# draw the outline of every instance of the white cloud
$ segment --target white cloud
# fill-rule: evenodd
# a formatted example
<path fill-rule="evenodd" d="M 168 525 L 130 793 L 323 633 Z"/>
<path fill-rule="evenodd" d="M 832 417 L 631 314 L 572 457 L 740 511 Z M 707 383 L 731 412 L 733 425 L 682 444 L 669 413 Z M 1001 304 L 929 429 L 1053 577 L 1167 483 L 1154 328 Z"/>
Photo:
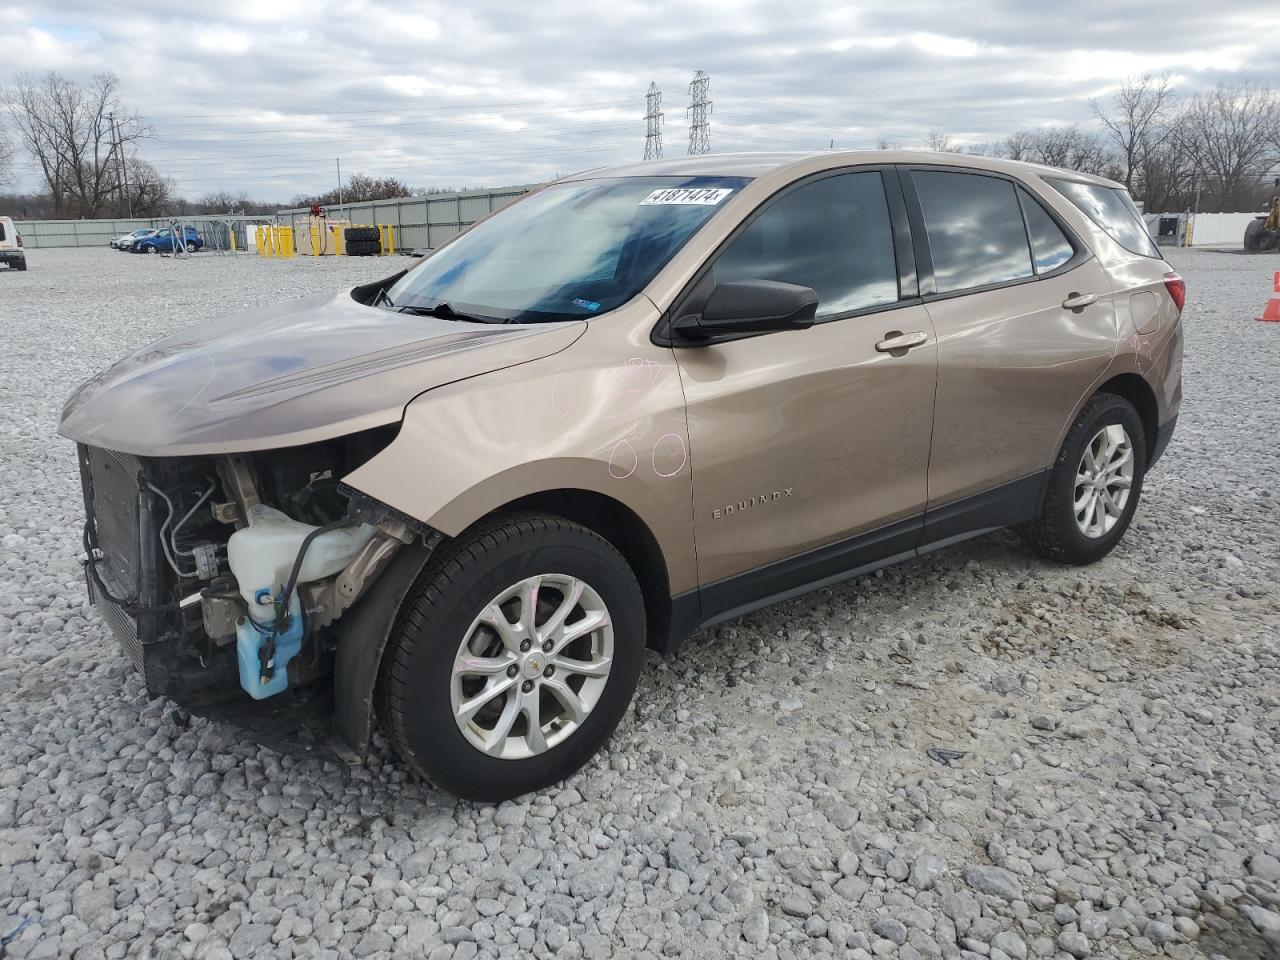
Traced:
<path fill-rule="evenodd" d="M 976 42 L 962 37 L 952 37 L 929 33 L 919 33 L 911 36 L 911 41 L 924 52 L 950 57 L 971 57 L 977 55 L 980 48 Z"/>
<path fill-rule="evenodd" d="M 1175 69 L 1181 90 L 1192 92 L 1226 78 L 1275 79 L 1275 51 L 1264 40 L 1280 33 L 1280 7 L 1249 0 L 1219 0 L 1212 5 L 1172 4 L 1155 14 L 1151 6 L 1094 0 L 1048 8 L 1018 0 L 991 0 L 978 18 L 967 5 L 937 0 L 896 0 L 891 17 L 841 0 L 780 5 L 774 0 L 726 0 L 693 4 L 662 0 L 541 0 L 537 3 L 376 0 L 223 0 L 217 4 L 122 5 L 90 0 L 61 0 L 56 4 L 0 4 L 0 62 L 12 73 L 58 69 L 81 80 L 108 68 L 120 75 L 126 104 L 148 118 L 157 135 L 141 152 L 191 196 L 225 186 L 270 199 L 328 188 L 336 156 L 347 172 L 395 175 L 414 185 L 460 186 L 528 182 L 581 168 L 639 159 L 644 144 L 643 95 L 651 79 L 663 90 L 667 155 L 683 153 L 688 81 L 699 67 L 712 75 L 714 149 L 805 149 L 872 146 L 878 138 L 917 144 L 932 129 L 972 142 L 1047 123 L 1090 123 L 1089 102 L 1131 73 Z"/>

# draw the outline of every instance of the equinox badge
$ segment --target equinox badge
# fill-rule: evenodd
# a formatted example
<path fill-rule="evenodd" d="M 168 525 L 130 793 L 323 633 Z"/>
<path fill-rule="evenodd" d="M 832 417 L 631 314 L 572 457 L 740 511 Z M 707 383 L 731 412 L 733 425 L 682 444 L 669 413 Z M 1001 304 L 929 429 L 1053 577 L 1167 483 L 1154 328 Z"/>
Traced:
<path fill-rule="evenodd" d="M 741 500 L 734 504 L 725 505 L 714 510 L 712 516 L 714 520 L 740 513 L 754 506 L 786 500 L 792 497 L 793 488 L 788 487 L 783 489 L 759 494 L 747 499 Z"/>

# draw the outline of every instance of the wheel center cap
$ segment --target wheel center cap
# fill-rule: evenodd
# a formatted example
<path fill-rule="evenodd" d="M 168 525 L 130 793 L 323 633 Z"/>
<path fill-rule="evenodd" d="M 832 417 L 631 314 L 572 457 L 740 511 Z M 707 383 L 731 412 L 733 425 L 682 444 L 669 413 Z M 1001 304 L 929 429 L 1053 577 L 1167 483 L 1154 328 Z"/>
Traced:
<path fill-rule="evenodd" d="M 522 668 L 523 675 L 528 679 L 535 679 L 541 675 L 545 666 L 545 659 L 541 653 L 532 653 L 526 657 L 523 663 Z"/>

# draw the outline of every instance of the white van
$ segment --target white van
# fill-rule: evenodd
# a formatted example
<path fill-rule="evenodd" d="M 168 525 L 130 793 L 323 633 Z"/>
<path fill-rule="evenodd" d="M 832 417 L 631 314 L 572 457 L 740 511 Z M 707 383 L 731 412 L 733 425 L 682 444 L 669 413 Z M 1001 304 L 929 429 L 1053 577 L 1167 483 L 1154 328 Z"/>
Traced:
<path fill-rule="evenodd" d="M 13 269 L 26 271 L 26 263 L 22 240 L 12 219 L 8 217 L 0 216 L 0 263 L 4 263 Z"/>

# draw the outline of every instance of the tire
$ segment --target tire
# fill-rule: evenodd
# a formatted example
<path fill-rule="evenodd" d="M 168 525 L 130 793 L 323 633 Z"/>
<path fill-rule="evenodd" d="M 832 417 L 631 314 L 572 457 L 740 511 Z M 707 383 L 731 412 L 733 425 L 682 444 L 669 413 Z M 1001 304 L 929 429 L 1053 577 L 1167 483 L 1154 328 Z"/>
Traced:
<path fill-rule="evenodd" d="M 155 245 L 144 247 L 144 252 L 148 254 L 158 254 L 158 249 Z"/>
<path fill-rule="evenodd" d="M 369 256 L 381 254 L 381 247 L 378 241 L 359 240 L 347 242 L 347 254 L 350 256 Z"/>
<path fill-rule="evenodd" d="M 1054 562 L 1076 565 L 1092 564 L 1106 556 L 1122 538 L 1138 505 L 1147 462 L 1147 449 L 1144 428 L 1137 412 L 1127 400 L 1111 393 L 1099 393 L 1087 403 L 1068 433 L 1048 478 L 1043 502 L 1036 518 L 1022 529 L 1023 537 L 1040 556 Z M 1122 428 L 1129 452 L 1129 467 L 1124 467 L 1122 453 L 1117 450 L 1115 462 L 1121 464 L 1117 473 L 1103 472 L 1122 480 L 1125 469 L 1129 470 L 1127 493 L 1115 514 L 1106 507 L 1120 497 L 1123 486 L 1106 483 L 1106 492 L 1089 499 L 1089 483 L 1078 484 L 1082 472 L 1088 472 L 1084 458 L 1086 450 L 1097 451 L 1120 436 L 1112 429 L 1099 441 L 1102 430 L 1116 427 Z M 1085 517 L 1084 522 L 1092 531 L 1086 534 L 1077 511 L 1078 495 L 1086 503 L 1100 502 L 1101 521 L 1096 513 Z"/>
<path fill-rule="evenodd" d="M 502 516 L 442 548 L 404 605 L 391 645 L 384 679 L 383 720 L 398 754 L 411 770 L 437 786 L 467 799 L 497 802 L 558 783 L 582 767 L 610 737 L 632 699 L 642 663 L 646 637 L 644 604 L 635 576 L 619 552 L 599 535 L 577 524 L 544 513 Z M 600 626 L 560 650 L 520 643 L 525 596 L 533 577 L 543 578 L 531 605 L 537 613 L 535 632 L 547 627 L 575 584 L 581 584 L 580 599 L 560 620 L 581 628 L 589 617 Z M 571 689 L 584 715 L 575 723 L 557 690 Z M 579 675 L 569 664 L 587 665 L 608 663 L 604 679 Z M 457 719 L 458 704 L 483 703 L 470 721 Z M 481 623 L 481 613 L 495 611 L 507 621 L 504 641 L 493 619 Z M 525 704 L 537 709 L 542 745 L 537 742 Z M 483 665 L 488 659 L 493 673 L 469 672 L 454 667 Z M 515 719 L 505 725 L 509 736 L 498 736 L 498 727 L 509 714 Z M 488 753 L 477 741 L 493 742 Z M 496 605 L 511 589 L 519 592 Z"/>
<path fill-rule="evenodd" d="M 1261 217 L 1252 221 L 1247 225 L 1244 237 L 1244 250 L 1249 251 L 1268 251 L 1275 247 L 1280 240 L 1280 231 L 1273 231 L 1265 229 L 1265 219 Z"/>
<path fill-rule="evenodd" d="M 349 227 L 344 229 L 344 239 L 349 245 L 353 242 L 362 243 L 376 243 L 380 241 L 379 232 L 376 227 Z"/>
<path fill-rule="evenodd" d="M 25 259 L 13 265 L 15 269 L 21 271 L 27 271 L 27 264 Z"/>

